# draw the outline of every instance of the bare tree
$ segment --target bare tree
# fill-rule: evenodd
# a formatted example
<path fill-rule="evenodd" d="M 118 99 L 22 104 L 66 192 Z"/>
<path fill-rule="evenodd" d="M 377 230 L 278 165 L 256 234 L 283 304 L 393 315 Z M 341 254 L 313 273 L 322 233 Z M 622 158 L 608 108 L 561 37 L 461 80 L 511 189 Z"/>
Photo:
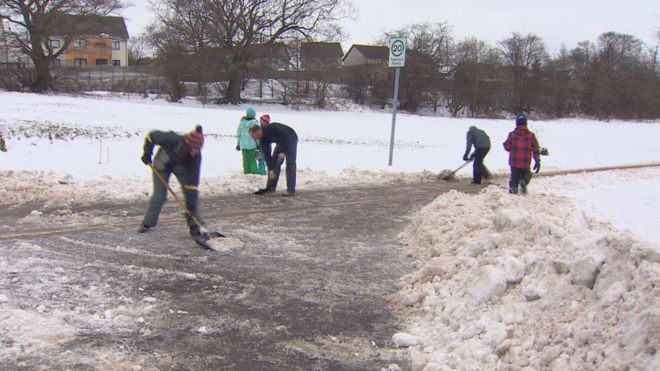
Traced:
<path fill-rule="evenodd" d="M 160 2 L 152 2 L 152 9 L 156 15 L 158 21 L 150 27 L 149 36 L 158 53 L 163 44 L 159 41 L 170 40 L 164 44 L 170 46 L 173 39 L 191 56 L 187 60 L 197 82 L 197 94 L 205 104 L 207 95 L 207 83 L 211 68 L 210 62 L 209 49 L 211 45 L 210 34 L 213 24 L 209 21 L 208 10 L 208 5 L 206 1 L 171 0 L 167 0 Z M 181 61 L 169 61 L 175 65 Z M 162 63 L 169 63 L 166 59 Z"/>
<path fill-rule="evenodd" d="M 0 20 L 5 19 L 10 25 L 8 32 L 19 46 L 23 53 L 29 56 L 35 67 L 36 76 L 31 85 L 31 89 L 36 92 L 43 92 L 54 87 L 50 68 L 50 63 L 64 53 L 73 39 L 77 35 L 53 35 L 53 27 L 58 16 L 62 14 L 89 15 L 106 15 L 123 7 L 121 0 L 0 0 Z M 54 36 L 61 36 L 65 40 L 58 50 L 50 45 L 50 39 Z"/>
<path fill-rule="evenodd" d="M 165 5 L 164 14 L 160 22 L 169 23 L 168 18 L 176 22 L 176 3 L 186 3 L 188 7 L 203 9 L 203 22 L 207 28 L 210 45 L 221 49 L 226 55 L 221 66 L 228 79 L 224 93 L 225 101 L 233 104 L 241 102 L 241 89 L 249 67 L 251 51 L 256 44 L 269 45 L 299 35 L 309 38 L 323 31 L 335 21 L 348 16 L 349 0 L 189 0 L 168 0 Z M 199 30 L 181 30 L 185 39 L 194 39 L 194 33 Z"/>
<path fill-rule="evenodd" d="M 132 66 L 137 66 L 145 64 L 150 60 L 149 55 L 150 52 L 147 40 L 144 36 L 138 36 L 132 38 L 129 43 L 128 48 L 128 64 Z"/>
<path fill-rule="evenodd" d="M 518 33 L 514 33 L 511 37 L 505 39 L 499 42 L 501 52 L 505 59 L 512 69 L 513 81 L 513 111 L 521 111 L 530 108 L 531 104 L 530 90 L 534 90 L 528 85 L 528 81 L 532 76 L 534 69 L 538 70 L 541 65 L 547 60 L 548 56 L 544 42 L 540 37 L 534 34 L 529 34 L 525 36 Z"/>
<path fill-rule="evenodd" d="M 498 52 L 484 41 L 474 38 L 468 38 L 459 42 L 453 47 L 448 72 L 450 80 L 446 85 L 446 95 L 447 107 L 454 117 L 466 108 L 471 116 L 479 116 L 495 106 L 497 93 L 494 83 L 498 79 L 494 78 L 497 67 L 501 65 Z"/>

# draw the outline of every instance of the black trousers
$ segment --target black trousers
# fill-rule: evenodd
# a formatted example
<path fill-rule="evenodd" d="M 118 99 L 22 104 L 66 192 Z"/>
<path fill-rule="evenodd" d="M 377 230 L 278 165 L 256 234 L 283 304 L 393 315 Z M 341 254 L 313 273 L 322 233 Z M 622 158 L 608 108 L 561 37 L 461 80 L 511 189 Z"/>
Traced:
<path fill-rule="evenodd" d="M 490 146 L 489 148 L 476 149 L 474 153 L 473 172 L 473 184 L 481 184 L 482 178 L 488 179 L 491 175 L 489 171 L 484 164 L 484 160 L 490 150 Z"/>
<path fill-rule="evenodd" d="M 296 186 L 296 179 L 297 167 L 296 163 L 297 151 L 297 141 L 290 145 L 283 151 L 282 151 L 278 145 L 273 152 L 273 158 L 277 158 L 280 153 L 284 153 L 286 157 L 286 169 L 287 191 L 292 193 L 295 192 Z M 272 169 L 268 169 L 275 172 L 275 176 L 273 178 L 269 178 L 266 188 L 275 192 L 281 171 L 282 162 L 278 161 L 276 166 Z"/>
<path fill-rule="evenodd" d="M 514 194 L 518 194 L 521 187 L 523 193 L 527 193 L 527 186 L 531 181 L 532 177 L 532 173 L 529 168 L 523 169 L 515 168 L 511 167 L 511 176 L 509 184 L 509 189 L 510 193 Z"/>

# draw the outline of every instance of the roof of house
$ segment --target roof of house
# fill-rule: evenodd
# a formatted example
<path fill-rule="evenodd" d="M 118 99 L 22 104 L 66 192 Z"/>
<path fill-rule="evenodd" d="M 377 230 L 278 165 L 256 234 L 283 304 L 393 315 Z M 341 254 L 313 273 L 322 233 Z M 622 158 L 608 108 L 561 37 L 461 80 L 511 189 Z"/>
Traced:
<path fill-rule="evenodd" d="M 51 33 L 55 36 L 92 35 L 107 35 L 118 38 L 128 39 L 129 35 L 125 21 L 123 17 L 90 15 L 81 15 L 59 14 L 54 19 Z"/>
<path fill-rule="evenodd" d="M 385 46 L 363 45 L 357 44 L 353 44 L 344 57 L 344 59 L 350 54 L 352 50 L 356 50 L 360 52 L 365 58 L 370 59 L 376 59 L 387 60 L 389 57 L 389 48 Z"/>
<path fill-rule="evenodd" d="M 301 46 L 301 56 L 304 58 L 308 58 L 312 59 L 316 58 L 321 59 L 325 59 L 334 58 L 339 59 L 343 57 L 344 53 L 340 43 L 332 42 L 312 42 L 308 43 L 303 43 Z"/>
<path fill-rule="evenodd" d="M 276 43 L 264 44 L 254 44 L 247 47 L 247 51 L 249 55 L 253 58 L 288 58 L 288 52 L 287 45 L 281 42 L 274 42 Z"/>

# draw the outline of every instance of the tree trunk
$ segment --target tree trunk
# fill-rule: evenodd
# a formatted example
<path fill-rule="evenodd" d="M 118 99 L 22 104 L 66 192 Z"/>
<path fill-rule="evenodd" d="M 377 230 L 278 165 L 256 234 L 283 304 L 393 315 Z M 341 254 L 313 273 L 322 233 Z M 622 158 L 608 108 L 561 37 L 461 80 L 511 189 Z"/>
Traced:
<path fill-rule="evenodd" d="M 227 103 L 234 104 L 241 104 L 241 86 L 243 82 L 242 75 L 240 68 L 233 68 L 230 72 L 229 80 L 227 88 L 225 95 L 225 99 Z"/>
<path fill-rule="evenodd" d="M 36 58 L 33 60 L 35 64 L 36 77 L 34 81 L 31 86 L 31 91 L 38 93 L 42 93 L 47 91 L 53 87 L 53 81 L 48 60 L 47 58 Z"/>

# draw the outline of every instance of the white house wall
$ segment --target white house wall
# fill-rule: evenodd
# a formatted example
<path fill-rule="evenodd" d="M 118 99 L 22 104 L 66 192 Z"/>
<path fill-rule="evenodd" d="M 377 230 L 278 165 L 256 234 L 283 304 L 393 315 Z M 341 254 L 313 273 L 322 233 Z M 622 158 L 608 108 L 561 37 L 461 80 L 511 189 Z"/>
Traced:
<path fill-rule="evenodd" d="M 118 50 L 112 50 L 112 60 L 119 60 L 120 62 L 120 67 L 124 67 L 128 66 L 128 45 L 127 40 L 120 40 L 120 49 Z M 118 39 L 113 39 L 116 40 Z M 112 66 L 112 61 L 111 64 Z"/>
<path fill-rule="evenodd" d="M 348 67 L 352 66 L 361 65 L 367 64 L 367 60 L 361 52 L 360 52 L 356 49 L 352 49 L 349 53 L 344 60 L 344 66 Z"/>

